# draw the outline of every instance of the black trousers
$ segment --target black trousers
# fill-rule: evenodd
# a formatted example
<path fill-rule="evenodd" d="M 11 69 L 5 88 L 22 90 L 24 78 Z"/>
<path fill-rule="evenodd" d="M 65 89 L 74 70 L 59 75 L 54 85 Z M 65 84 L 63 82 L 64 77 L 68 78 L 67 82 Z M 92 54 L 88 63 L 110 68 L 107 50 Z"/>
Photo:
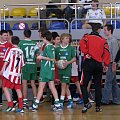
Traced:
<path fill-rule="evenodd" d="M 95 95 L 96 107 L 100 107 L 101 100 L 102 94 L 102 87 L 101 83 L 102 77 L 103 68 L 102 63 L 95 61 L 97 60 L 91 59 L 86 59 L 83 64 L 83 79 L 81 83 L 81 88 L 83 96 L 84 104 L 84 105 L 88 103 L 89 102 L 88 97 L 89 99 L 89 95 L 87 89 L 88 84 L 92 77 L 93 77 L 93 80 L 95 88 Z"/>

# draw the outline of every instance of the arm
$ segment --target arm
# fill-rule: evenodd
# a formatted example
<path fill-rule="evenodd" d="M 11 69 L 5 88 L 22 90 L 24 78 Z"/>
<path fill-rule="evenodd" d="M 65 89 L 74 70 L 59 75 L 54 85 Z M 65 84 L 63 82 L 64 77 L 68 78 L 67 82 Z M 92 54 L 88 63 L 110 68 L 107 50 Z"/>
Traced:
<path fill-rule="evenodd" d="M 55 59 L 53 59 L 39 55 L 40 56 L 37 56 L 38 61 L 39 60 L 43 60 L 41 59 L 45 60 L 50 61 L 55 61 Z"/>
<path fill-rule="evenodd" d="M 85 34 L 84 36 L 80 41 L 80 49 L 82 52 L 83 53 L 86 55 L 87 53 L 88 55 L 88 49 L 87 44 L 88 40 Z"/>
<path fill-rule="evenodd" d="M 106 41 L 104 45 L 103 56 L 104 66 L 108 66 L 110 63 L 110 56 L 109 47 L 107 42 Z"/>
<path fill-rule="evenodd" d="M 5 70 L 8 63 L 9 62 L 4 62 L 4 64 L 0 72 L 0 75 L 3 75 L 3 73 Z"/>

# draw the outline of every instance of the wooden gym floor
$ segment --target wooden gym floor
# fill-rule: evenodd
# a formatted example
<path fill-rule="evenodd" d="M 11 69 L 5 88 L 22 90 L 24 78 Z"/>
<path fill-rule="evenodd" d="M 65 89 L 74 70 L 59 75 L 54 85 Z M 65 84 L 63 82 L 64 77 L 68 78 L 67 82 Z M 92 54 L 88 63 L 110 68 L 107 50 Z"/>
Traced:
<path fill-rule="evenodd" d="M 39 107 L 39 108 L 38 112 L 30 112 L 26 111 L 25 113 L 15 113 L 13 112 L 9 113 L 5 113 L 1 111 L 0 112 L 0 120 L 120 120 L 120 105 L 114 105 L 102 106 L 103 111 L 99 113 L 94 112 L 94 108 L 95 108 L 93 104 L 93 107 L 86 113 L 82 114 L 81 111 L 82 107 L 83 106 L 74 104 L 74 108 L 72 109 L 67 109 L 66 106 L 66 104 L 64 110 L 59 112 L 54 112 L 51 110 L 50 103 L 45 102 L 47 103 L 42 103 Z M 4 106 L 6 106 L 5 104 Z"/>

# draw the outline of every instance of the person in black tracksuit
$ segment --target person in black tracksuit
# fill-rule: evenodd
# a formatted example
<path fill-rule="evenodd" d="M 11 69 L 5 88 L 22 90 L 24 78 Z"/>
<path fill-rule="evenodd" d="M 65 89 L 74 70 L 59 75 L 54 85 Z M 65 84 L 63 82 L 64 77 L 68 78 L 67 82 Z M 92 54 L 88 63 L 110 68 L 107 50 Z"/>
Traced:
<path fill-rule="evenodd" d="M 106 39 L 99 35 L 99 34 L 101 30 L 101 24 L 98 23 L 92 28 L 92 32 L 89 34 L 84 35 L 84 36 L 80 41 L 80 49 L 84 54 L 83 72 L 82 80 L 80 81 L 82 93 L 83 95 L 84 104 L 84 108 L 82 109 L 82 113 L 88 112 L 87 111 L 88 109 L 92 107 L 92 106 L 88 99 L 89 97 L 87 89 L 88 84 L 91 79 L 91 77 L 93 77 L 93 81 L 95 86 L 95 96 L 96 108 L 96 112 L 100 112 L 101 111 L 100 106 L 102 94 L 101 93 L 101 82 L 103 70 L 103 68 L 105 72 L 108 68 L 107 66 L 108 66 L 110 62 L 110 58 L 109 47 L 107 42 Z M 104 66 L 103 64 L 104 62 Z"/>

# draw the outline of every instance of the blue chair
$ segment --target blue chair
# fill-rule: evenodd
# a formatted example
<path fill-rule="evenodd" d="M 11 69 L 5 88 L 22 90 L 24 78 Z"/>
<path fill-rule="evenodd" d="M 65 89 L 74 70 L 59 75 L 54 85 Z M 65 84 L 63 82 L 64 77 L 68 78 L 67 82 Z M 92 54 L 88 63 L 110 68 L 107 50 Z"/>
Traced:
<path fill-rule="evenodd" d="M 66 29 L 65 23 L 63 22 L 52 22 L 50 25 L 49 30 L 61 30 Z"/>
<path fill-rule="evenodd" d="M 5 26 L 5 30 L 10 30 L 10 24 L 8 23 L 3 24 L 5 23 L 1 23 L 1 30 L 4 30 L 4 24 Z"/>
<path fill-rule="evenodd" d="M 34 23 L 33 23 L 31 27 L 31 30 L 38 30 L 38 22 Z"/>
<path fill-rule="evenodd" d="M 116 29 L 120 29 L 120 21 L 116 21 Z M 112 24 L 115 29 L 115 21 L 112 21 Z M 108 21 L 107 24 L 111 24 L 111 21 Z"/>
<path fill-rule="evenodd" d="M 72 29 L 82 29 L 82 27 L 83 23 L 79 21 L 74 21 L 72 24 Z"/>
<path fill-rule="evenodd" d="M 22 24 L 24 25 L 21 24 L 20 26 L 20 23 L 15 23 L 13 26 L 12 30 L 22 30 L 29 29 L 29 27 L 27 23 Z"/>

